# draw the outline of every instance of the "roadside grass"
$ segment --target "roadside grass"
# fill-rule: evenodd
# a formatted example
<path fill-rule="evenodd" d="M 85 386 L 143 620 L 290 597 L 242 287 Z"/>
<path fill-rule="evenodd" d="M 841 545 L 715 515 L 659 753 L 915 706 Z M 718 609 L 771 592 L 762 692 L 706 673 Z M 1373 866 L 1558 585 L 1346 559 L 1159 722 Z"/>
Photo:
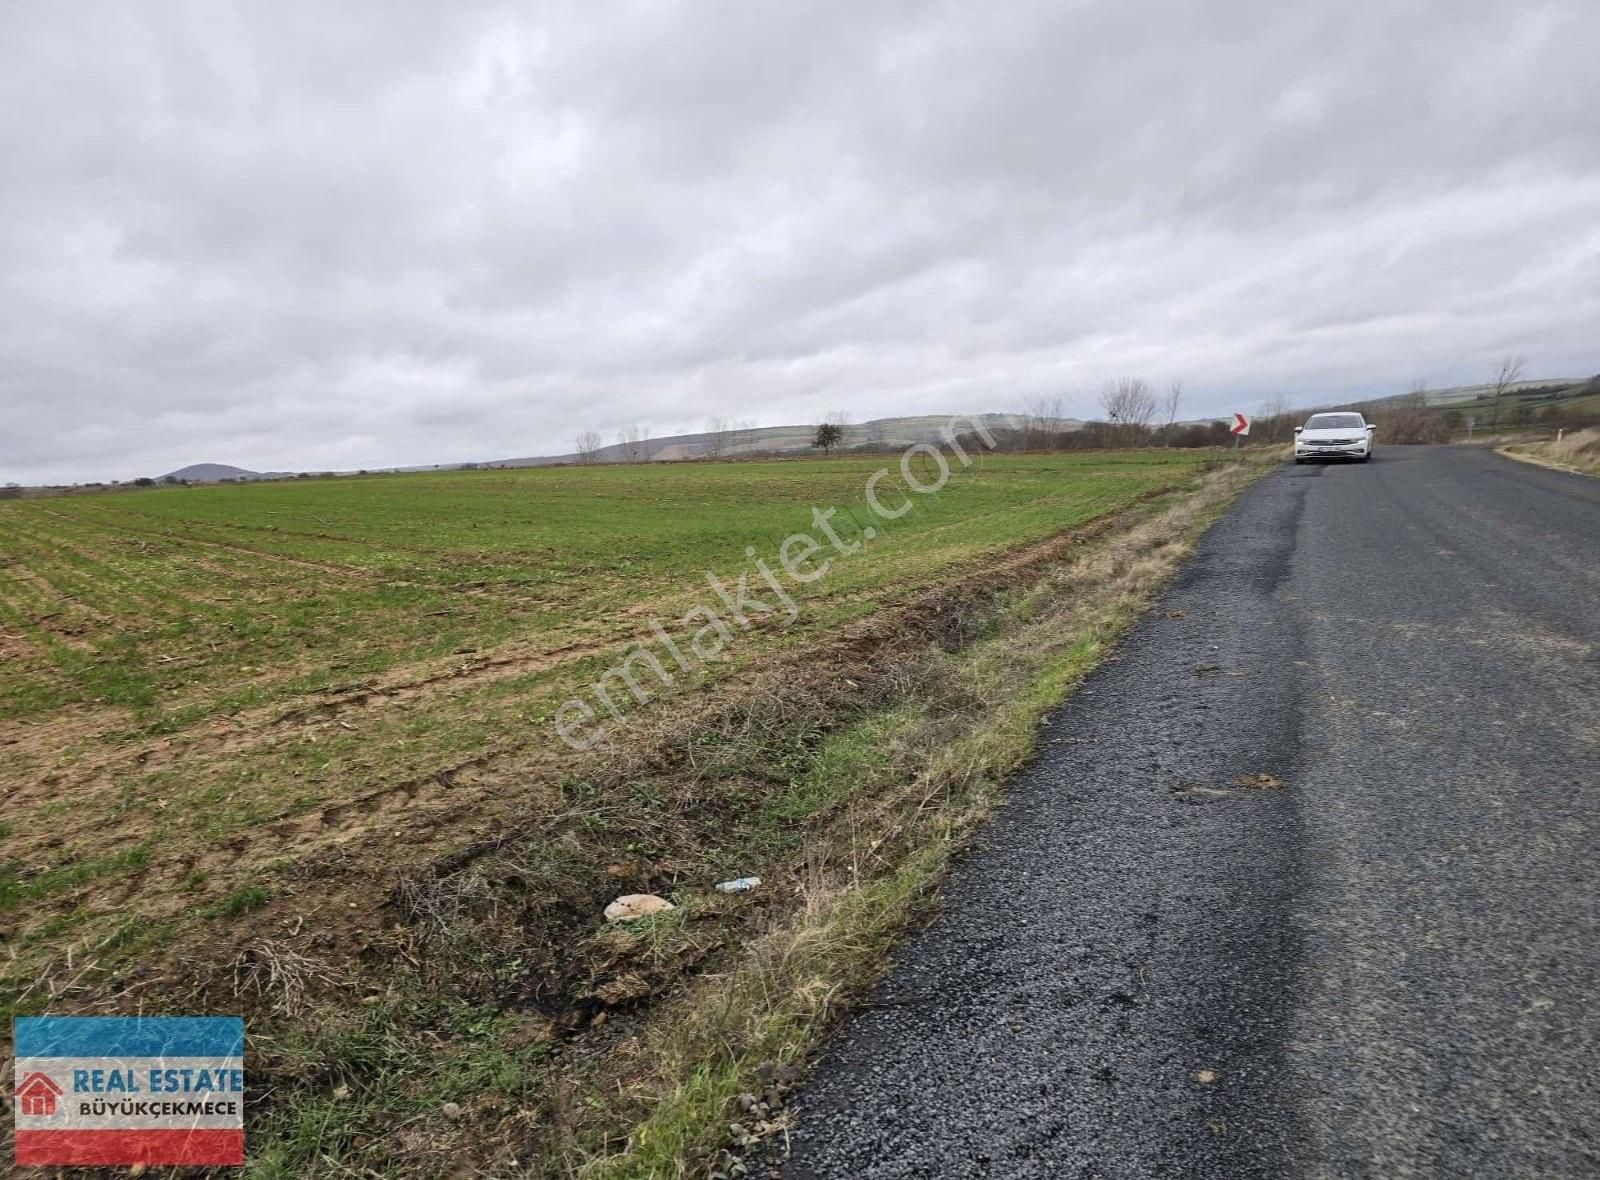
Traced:
<path fill-rule="evenodd" d="M 774 1068 L 802 1064 L 837 1017 L 880 973 L 889 947 L 922 915 L 953 854 L 999 800 L 1002 781 L 1031 755 L 1037 724 L 1136 619 L 1203 529 L 1262 468 L 1235 463 L 1127 510 L 1068 557 L 1006 584 L 940 596 L 903 631 L 807 677 L 793 675 L 744 695 L 704 722 L 626 748 L 561 783 L 563 808 L 416 874 L 392 895 L 392 941 L 368 983 L 324 986 L 337 972 L 314 962 L 255 974 L 259 1001 L 282 1018 L 253 1024 L 254 1071 L 273 1096 L 252 1110 L 253 1175 L 358 1174 L 653 1178 L 732 1170 L 746 1147 L 730 1134 L 735 1098 L 768 1085 Z M 635 925 L 605 926 L 597 915 L 611 895 L 660 891 L 678 908 Z M 710 884 L 738 874 L 760 874 L 764 884 L 753 894 L 722 896 Z M 775 1116 L 756 1131 L 774 1137 L 783 1123 Z"/>
<path fill-rule="evenodd" d="M 1600 475 L 1600 427 L 1569 432 L 1562 439 L 1509 445 L 1499 448 L 1501 453 L 1515 459 L 1569 471 L 1592 475 Z"/>

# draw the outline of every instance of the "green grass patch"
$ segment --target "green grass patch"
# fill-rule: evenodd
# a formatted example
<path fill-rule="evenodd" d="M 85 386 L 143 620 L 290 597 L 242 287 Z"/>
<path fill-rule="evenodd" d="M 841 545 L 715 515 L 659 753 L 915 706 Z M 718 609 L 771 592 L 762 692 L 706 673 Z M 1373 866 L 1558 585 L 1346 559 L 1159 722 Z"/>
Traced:
<path fill-rule="evenodd" d="M 204 916 L 214 918 L 234 918 L 260 908 L 269 902 L 271 895 L 266 888 L 254 885 L 238 887 L 221 899 L 202 908 L 201 912 Z"/>
<path fill-rule="evenodd" d="M 152 857 L 149 847 L 142 845 L 100 857 L 62 864 L 24 879 L 15 864 L 0 865 L 0 912 L 13 910 L 27 902 L 62 893 L 107 876 L 134 871 L 147 865 Z"/>

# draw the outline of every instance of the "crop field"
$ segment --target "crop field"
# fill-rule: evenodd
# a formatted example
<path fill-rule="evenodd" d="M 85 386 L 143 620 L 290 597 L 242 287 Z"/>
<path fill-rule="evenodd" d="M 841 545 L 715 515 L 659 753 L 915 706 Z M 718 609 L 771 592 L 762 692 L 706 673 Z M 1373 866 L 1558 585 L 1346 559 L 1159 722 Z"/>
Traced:
<path fill-rule="evenodd" d="M 704 802 L 662 801 L 640 775 L 604 778 L 598 769 L 691 730 L 713 705 L 764 715 L 751 701 L 826 671 L 850 686 L 895 619 L 954 587 L 1004 584 L 1035 558 L 1061 556 L 1062 538 L 1193 485 L 1214 455 L 1174 451 L 983 457 L 928 494 L 907 492 L 897 462 L 872 458 L 470 471 L 133 491 L 0 503 L 0 935 L 6 955 L 0 995 L 10 1012 L 108 1010 L 198 996 L 217 1009 L 290 1016 L 321 981 L 378 990 L 393 953 L 384 932 L 442 915 L 438 897 L 421 904 L 407 883 L 529 831 L 563 864 L 548 928 L 586 938 L 608 893 L 668 885 L 731 859 L 667 847 Z M 759 601 L 702 664 L 608 718 L 607 739 L 595 750 L 570 749 L 556 734 L 558 709 L 663 630 L 686 636 L 681 619 L 731 613 L 707 577 L 731 590 L 743 575 Z M 556 998 L 552 963 L 527 957 L 452 993 L 452 1002 L 573 1019 Z M 759 794 L 781 781 L 790 827 L 827 802 L 811 737 L 798 738 L 794 766 L 745 775 L 714 807 L 763 806 Z M 759 581 L 759 563 L 779 572 L 784 538 L 804 531 L 823 541 L 813 511 L 826 512 L 839 541 L 814 554 L 808 580 L 779 575 L 789 606 Z M 867 503 L 868 479 L 887 464 L 875 495 L 902 514 L 890 520 Z M 345 1141 L 382 1141 L 380 1121 Z M 626 783 L 628 823 L 610 790 Z M 930 485 L 938 472 L 926 463 L 911 470 Z M 536 891 L 543 868 L 517 878 Z"/>

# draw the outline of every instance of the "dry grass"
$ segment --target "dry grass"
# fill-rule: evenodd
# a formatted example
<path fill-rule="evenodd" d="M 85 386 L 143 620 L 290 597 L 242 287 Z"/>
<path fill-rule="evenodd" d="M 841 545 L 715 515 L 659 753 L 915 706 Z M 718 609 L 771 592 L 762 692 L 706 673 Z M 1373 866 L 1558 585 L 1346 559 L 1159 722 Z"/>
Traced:
<path fill-rule="evenodd" d="M 1568 433 L 1558 440 L 1510 445 L 1500 448 L 1500 452 L 1513 458 L 1563 470 L 1600 476 L 1600 428 L 1590 428 Z"/>

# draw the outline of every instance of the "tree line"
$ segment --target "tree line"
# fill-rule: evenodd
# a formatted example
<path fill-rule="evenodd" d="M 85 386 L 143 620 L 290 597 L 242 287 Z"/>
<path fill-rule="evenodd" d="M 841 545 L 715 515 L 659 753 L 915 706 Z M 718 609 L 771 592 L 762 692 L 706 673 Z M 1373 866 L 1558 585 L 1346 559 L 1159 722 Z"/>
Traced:
<path fill-rule="evenodd" d="M 1379 424 L 1383 441 L 1400 444 L 1448 442 L 1478 433 L 1533 426 L 1576 428 L 1600 424 L 1600 412 L 1565 405 L 1574 390 L 1563 384 L 1528 389 L 1522 381 L 1524 358 L 1510 354 L 1497 361 L 1482 394 L 1460 405 L 1428 405 L 1425 382 L 1419 380 L 1401 397 L 1296 406 L 1280 393 L 1255 407 L 1248 442 L 1257 445 L 1284 444 L 1312 412 L 1354 408 Z M 1098 398 L 1099 416 L 1082 422 L 1066 417 L 1064 396 L 1046 395 L 1029 398 L 1009 426 L 989 427 L 996 451 L 1027 452 L 1152 447 L 1202 448 L 1232 445 L 1233 438 L 1228 420 L 1180 422 L 1185 385 L 1177 379 L 1158 390 L 1140 376 L 1108 380 Z M 836 410 L 810 429 L 810 447 L 827 455 L 838 451 L 877 452 L 886 449 L 882 423 L 874 422 L 854 431 L 859 440 L 849 443 L 848 416 Z M 577 438 L 577 458 L 582 464 L 604 461 L 643 462 L 652 459 L 652 442 L 637 425 L 622 428 L 609 452 L 598 431 L 586 431 Z M 715 459 L 752 452 L 757 435 L 754 423 L 712 417 L 702 437 L 701 457 Z M 1600 395 L 1599 374 L 1578 392 Z"/>

